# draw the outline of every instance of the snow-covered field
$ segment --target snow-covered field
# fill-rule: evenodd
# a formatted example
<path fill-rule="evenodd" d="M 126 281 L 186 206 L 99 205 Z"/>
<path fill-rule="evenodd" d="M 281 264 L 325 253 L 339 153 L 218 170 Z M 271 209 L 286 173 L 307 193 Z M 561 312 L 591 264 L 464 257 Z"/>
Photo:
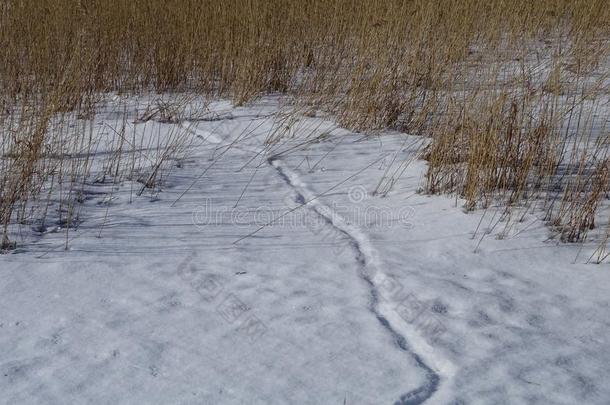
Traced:
<path fill-rule="evenodd" d="M 17 253 L 0 256 L 0 402 L 10 404 L 423 404 L 607 404 L 610 400 L 610 276 L 605 266 L 583 264 L 591 253 L 588 246 L 559 244 L 549 238 L 548 228 L 532 213 L 499 238 L 503 228 L 494 209 L 466 214 L 456 199 L 418 194 L 425 165 L 415 157 L 424 139 L 397 133 L 372 136 L 350 133 L 321 118 L 305 117 L 290 121 L 289 135 L 274 143 L 273 136 L 286 122 L 279 119 L 277 98 L 266 98 L 252 106 L 235 108 L 227 103 L 214 103 L 211 117 L 158 126 L 164 131 L 183 130 L 191 137 L 187 155 L 166 174 L 161 193 L 133 195 L 139 183 L 125 181 L 109 193 L 107 183 L 89 184 L 78 228 L 68 234 L 69 250 L 63 250 L 67 234 L 54 227 L 33 237 L 26 232 Z M 119 116 L 101 113 L 96 118 L 96 126 L 118 127 Z M 139 131 L 144 124 L 132 124 L 128 130 Z"/>

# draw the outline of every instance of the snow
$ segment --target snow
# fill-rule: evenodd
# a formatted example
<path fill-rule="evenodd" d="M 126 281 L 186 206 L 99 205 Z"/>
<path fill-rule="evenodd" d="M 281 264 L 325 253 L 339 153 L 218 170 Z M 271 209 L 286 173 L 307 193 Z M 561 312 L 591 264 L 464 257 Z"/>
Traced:
<path fill-rule="evenodd" d="M 348 132 L 323 117 L 290 117 L 277 98 L 268 97 L 248 107 L 234 107 L 225 101 L 209 104 L 210 114 L 199 118 L 186 114 L 180 122 L 131 123 L 127 129 L 146 137 L 182 130 L 188 137 L 185 157 L 169 163 L 160 190 L 135 194 L 142 184 L 125 179 L 117 185 L 100 182 L 88 184 L 78 227 L 68 233 L 69 249 L 65 251 L 66 229 L 52 229 L 39 235 L 23 230 L 18 253 L 0 256 L 0 402 L 7 403 L 354 404 L 482 403 L 605 404 L 610 396 L 610 297 L 610 276 L 606 267 L 583 263 L 592 247 L 560 244 L 549 239 L 549 231 L 532 212 L 499 239 L 503 225 L 493 209 L 465 214 L 455 198 L 419 194 L 425 163 L 415 159 L 424 139 L 397 132 L 367 136 Z M 96 115 L 94 128 L 120 128 L 122 117 L 111 108 Z M 279 131 L 289 126 L 289 136 L 279 139 Z"/>

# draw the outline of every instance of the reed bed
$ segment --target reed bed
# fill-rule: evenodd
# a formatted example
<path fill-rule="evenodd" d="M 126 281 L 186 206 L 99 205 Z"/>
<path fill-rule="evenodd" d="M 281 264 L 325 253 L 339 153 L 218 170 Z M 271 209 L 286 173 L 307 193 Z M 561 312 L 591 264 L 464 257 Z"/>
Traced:
<path fill-rule="evenodd" d="M 79 120 L 92 116 L 108 94 L 192 94 L 210 99 L 222 97 L 243 105 L 264 94 L 282 93 L 297 105 L 328 112 L 344 127 L 362 131 L 393 129 L 424 135 L 431 139 L 422 155 L 430 162 L 423 186 L 428 193 L 452 193 L 464 199 L 467 210 L 495 205 L 506 208 L 506 216 L 518 218 L 531 209 L 541 210 L 563 241 L 582 241 L 601 221 L 607 225 L 608 215 L 601 212 L 609 190 L 610 50 L 610 8 L 605 0 L 404 0 L 321 0 L 300 2 L 279 0 L 9 0 L 0 3 L 0 136 L 3 154 L 0 163 L 0 222 L 3 227 L 2 248 L 12 247 L 8 230 L 11 223 L 28 221 L 28 202 L 37 201 L 55 175 L 68 190 L 66 203 L 73 212 L 77 191 L 86 181 L 94 149 L 92 131 L 78 125 L 71 131 L 64 130 Z M 606 258 L 607 236 L 601 242 L 597 260 Z M 150 111 L 172 111 L 172 105 L 152 105 Z M 163 162 L 178 149 L 166 145 Z M 117 134 L 116 151 L 128 145 Z M 84 159 L 51 159 L 77 153 Z M 179 119 L 174 113 L 160 119 Z M 114 178 L 122 177 L 115 166 Z M 182 101 L 172 102 L 179 109 Z"/>

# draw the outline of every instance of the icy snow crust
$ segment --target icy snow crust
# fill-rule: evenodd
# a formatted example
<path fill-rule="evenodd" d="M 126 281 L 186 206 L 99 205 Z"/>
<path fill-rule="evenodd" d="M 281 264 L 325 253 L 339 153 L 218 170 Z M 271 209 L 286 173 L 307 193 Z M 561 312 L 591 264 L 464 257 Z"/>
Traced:
<path fill-rule="evenodd" d="M 417 194 L 425 164 L 417 161 L 405 166 L 425 140 L 399 133 L 370 136 L 350 133 L 321 118 L 303 117 L 292 123 L 289 135 L 274 143 L 273 133 L 286 122 L 278 120 L 279 100 L 270 97 L 248 107 L 235 108 L 223 101 L 212 105 L 213 118 L 161 125 L 165 130 L 176 125 L 194 137 L 187 156 L 169 172 L 158 195 L 133 198 L 132 185 L 124 182 L 107 199 L 92 183 L 78 229 L 70 232 L 70 250 L 63 250 L 66 236 L 60 230 L 22 241 L 20 253 L 0 256 L 0 402 L 4 403 L 349 404 L 496 404 L 503 403 L 606 404 L 610 395 L 610 298 L 610 276 L 605 267 L 573 263 L 581 248 L 548 242 L 548 230 L 532 215 L 504 241 L 480 233 L 492 224 L 493 212 L 465 214 L 454 199 Z M 118 116 L 100 113 L 95 120 L 117 127 Z"/>

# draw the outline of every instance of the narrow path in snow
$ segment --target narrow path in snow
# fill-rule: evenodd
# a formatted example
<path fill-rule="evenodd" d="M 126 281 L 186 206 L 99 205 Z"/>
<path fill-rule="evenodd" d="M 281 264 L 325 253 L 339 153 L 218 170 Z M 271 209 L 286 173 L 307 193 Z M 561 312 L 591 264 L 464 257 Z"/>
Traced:
<path fill-rule="evenodd" d="M 380 293 L 375 278 L 381 275 L 378 265 L 378 256 L 367 235 L 357 227 L 348 223 L 345 219 L 329 207 L 323 204 L 294 171 L 284 165 L 280 159 L 272 157 L 267 160 L 296 195 L 296 202 L 305 205 L 323 219 L 327 225 L 332 227 L 346 237 L 350 246 L 354 251 L 360 277 L 368 286 L 371 298 L 369 309 L 374 315 L 385 330 L 389 332 L 400 349 L 413 357 L 417 365 L 424 370 L 427 380 L 423 386 L 404 394 L 396 401 L 394 405 L 410 405 L 421 404 L 427 401 L 437 392 L 440 382 L 440 375 L 422 359 L 409 345 L 406 338 L 392 326 L 380 308 Z"/>
<path fill-rule="evenodd" d="M 358 265 L 358 275 L 367 285 L 371 299 L 368 308 L 384 328 L 392 337 L 400 350 L 409 354 L 423 371 L 427 380 L 425 384 L 418 388 L 402 395 L 393 405 L 414 405 L 421 404 L 432 398 L 439 389 L 441 377 L 409 344 L 405 336 L 392 326 L 380 302 L 380 294 L 377 280 L 385 278 L 380 269 L 378 254 L 366 234 L 356 226 L 349 223 L 339 214 L 321 202 L 318 197 L 301 179 L 299 175 L 284 164 L 278 157 L 272 156 L 266 160 L 296 195 L 296 202 L 304 205 L 322 218 L 325 223 L 336 231 L 344 235 L 355 255 L 355 259 Z M 214 134 L 191 126 L 182 125 L 183 127 L 208 142 L 215 144 L 220 144 L 224 141 Z M 265 152 L 261 149 L 245 148 L 245 151 L 258 155 Z M 235 147 L 237 142 L 233 141 L 229 144 Z"/>

